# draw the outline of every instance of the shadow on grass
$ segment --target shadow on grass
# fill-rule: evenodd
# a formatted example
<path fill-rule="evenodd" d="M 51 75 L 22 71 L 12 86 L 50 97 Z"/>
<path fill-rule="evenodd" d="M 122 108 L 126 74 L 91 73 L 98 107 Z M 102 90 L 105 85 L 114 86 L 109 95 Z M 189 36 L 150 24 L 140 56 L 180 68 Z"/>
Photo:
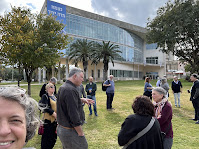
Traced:
<path fill-rule="evenodd" d="M 183 108 L 178 108 L 174 107 L 173 109 L 172 107 L 173 113 L 173 115 L 184 120 L 188 120 L 194 117 L 191 116 L 193 115 L 191 114 L 195 114 L 190 111 Z"/>
<path fill-rule="evenodd" d="M 116 113 L 113 109 L 112 111 L 107 111 L 107 113 L 105 113 L 105 118 L 107 122 L 114 124 L 118 124 L 118 122 L 123 122 L 124 121 L 124 117 L 121 117 L 120 114 Z"/>

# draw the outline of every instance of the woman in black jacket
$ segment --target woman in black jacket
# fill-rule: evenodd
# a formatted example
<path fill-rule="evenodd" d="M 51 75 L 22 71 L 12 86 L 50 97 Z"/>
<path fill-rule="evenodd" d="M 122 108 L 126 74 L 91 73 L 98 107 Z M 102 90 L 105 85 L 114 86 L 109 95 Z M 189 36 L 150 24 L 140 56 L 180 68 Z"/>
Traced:
<path fill-rule="evenodd" d="M 55 88 L 53 84 L 52 83 L 48 83 L 46 86 L 46 94 L 43 94 L 40 103 L 39 103 L 42 108 L 44 109 L 43 114 L 44 112 L 44 132 L 42 136 L 41 143 L 41 149 L 52 149 L 54 146 L 56 142 L 57 138 L 56 130 L 57 126 L 57 122 L 56 120 L 57 116 L 56 111 L 56 97 L 54 95 Z"/>
<path fill-rule="evenodd" d="M 149 123 L 150 123 L 151 119 L 154 115 L 154 107 L 151 101 L 148 97 L 144 96 L 138 96 L 140 97 L 136 97 L 132 106 L 133 110 L 135 114 L 128 116 L 125 120 L 121 127 L 121 129 L 118 136 L 118 142 L 120 146 L 124 146 L 126 144 L 140 132 L 145 128 L 146 128 Z M 128 149 L 163 149 L 163 145 L 160 128 L 159 122 L 156 119 L 153 125 L 149 131 L 139 138 L 132 143 L 126 148 Z"/>

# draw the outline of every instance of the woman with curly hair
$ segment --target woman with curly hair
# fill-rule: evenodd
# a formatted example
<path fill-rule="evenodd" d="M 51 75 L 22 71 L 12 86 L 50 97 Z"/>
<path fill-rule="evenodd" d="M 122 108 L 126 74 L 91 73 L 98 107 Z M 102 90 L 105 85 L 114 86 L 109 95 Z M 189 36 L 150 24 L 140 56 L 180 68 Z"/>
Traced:
<path fill-rule="evenodd" d="M 154 107 L 151 101 L 148 97 L 144 96 L 140 96 L 136 97 L 132 105 L 132 108 L 134 112 L 135 113 L 127 117 L 121 127 L 121 129 L 118 136 L 118 142 L 120 146 L 124 146 L 128 143 L 127 149 L 163 149 L 163 144 L 161 135 L 160 126 L 157 120 L 153 123 L 151 128 L 143 135 L 139 138 L 133 142 L 129 144 L 128 142 L 133 138 L 140 132 L 145 128 L 146 128 L 151 121 L 152 117 L 154 117 Z"/>
<path fill-rule="evenodd" d="M 25 94 L 25 90 L 20 88 L 7 87 L 5 88 L 0 88 L 0 148 L 11 149 L 22 149 L 25 144 L 34 136 L 36 131 L 39 124 L 39 118 L 37 114 L 38 106 L 36 101 Z"/>

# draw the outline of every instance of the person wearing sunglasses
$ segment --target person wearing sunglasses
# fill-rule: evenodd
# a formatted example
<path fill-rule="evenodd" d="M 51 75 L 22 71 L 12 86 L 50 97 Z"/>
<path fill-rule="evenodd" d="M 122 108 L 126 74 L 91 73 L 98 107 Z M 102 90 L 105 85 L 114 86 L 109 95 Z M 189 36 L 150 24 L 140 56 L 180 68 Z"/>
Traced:
<path fill-rule="evenodd" d="M 43 109 L 44 128 L 44 132 L 42 136 L 41 143 L 41 149 L 52 149 L 54 146 L 56 142 L 57 138 L 56 127 L 57 129 L 57 120 L 56 122 L 57 117 L 56 110 L 57 112 L 56 105 L 56 97 L 54 95 L 55 88 L 53 84 L 52 83 L 48 83 L 46 86 L 46 94 L 44 94 L 43 93 L 42 98 L 39 104 Z"/>

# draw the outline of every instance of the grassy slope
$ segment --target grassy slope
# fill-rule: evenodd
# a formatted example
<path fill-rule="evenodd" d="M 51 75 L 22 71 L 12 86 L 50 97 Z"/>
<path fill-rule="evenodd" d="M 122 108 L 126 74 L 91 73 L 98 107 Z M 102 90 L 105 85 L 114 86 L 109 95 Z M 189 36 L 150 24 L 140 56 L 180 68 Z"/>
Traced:
<path fill-rule="evenodd" d="M 116 90 L 114 99 L 113 103 L 114 111 L 106 111 L 106 96 L 105 92 L 101 91 L 101 83 L 97 84 L 98 88 L 96 96 L 97 102 L 98 113 L 98 117 L 88 115 L 89 111 L 87 105 L 84 108 L 85 111 L 87 124 L 86 123 L 83 127 L 89 145 L 89 149 L 116 149 L 120 148 L 117 142 L 117 136 L 119 132 L 122 123 L 127 116 L 133 113 L 131 106 L 134 98 L 139 95 L 143 94 L 143 90 L 144 82 L 142 81 L 115 81 Z M 189 94 L 185 91 L 191 87 L 192 83 L 188 82 L 182 81 L 183 87 L 183 92 L 181 95 L 181 104 L 182 108 L 174 108 L 174 101 L 172 93 L 170 89 L 170 96 L 169 100 L 170 100 L 173 106 L 173 120 L 174 140 L 173 149 L 194 149 L 198 148 L 199 141 L 198 130 L 199 125 L 194 124 L 194 122 L 189 119 L 194 117 L 194 111 L 191 103 L 189 100 Z M 26 146 L 33 146 L 39 149 L 40 145 L 41 136 L 36 135 Z M 32 86 L 32 97 L 37 100 L 40 100 L 38 95 L 41 85 L 39 86 Z M 54 148 L 57 149 L 61 149 L 61 143 L 59 138 Z M 155 87 L 155 80 L 150 83 Z M 168 83 L 171 84 L 171 81 Z"/>

